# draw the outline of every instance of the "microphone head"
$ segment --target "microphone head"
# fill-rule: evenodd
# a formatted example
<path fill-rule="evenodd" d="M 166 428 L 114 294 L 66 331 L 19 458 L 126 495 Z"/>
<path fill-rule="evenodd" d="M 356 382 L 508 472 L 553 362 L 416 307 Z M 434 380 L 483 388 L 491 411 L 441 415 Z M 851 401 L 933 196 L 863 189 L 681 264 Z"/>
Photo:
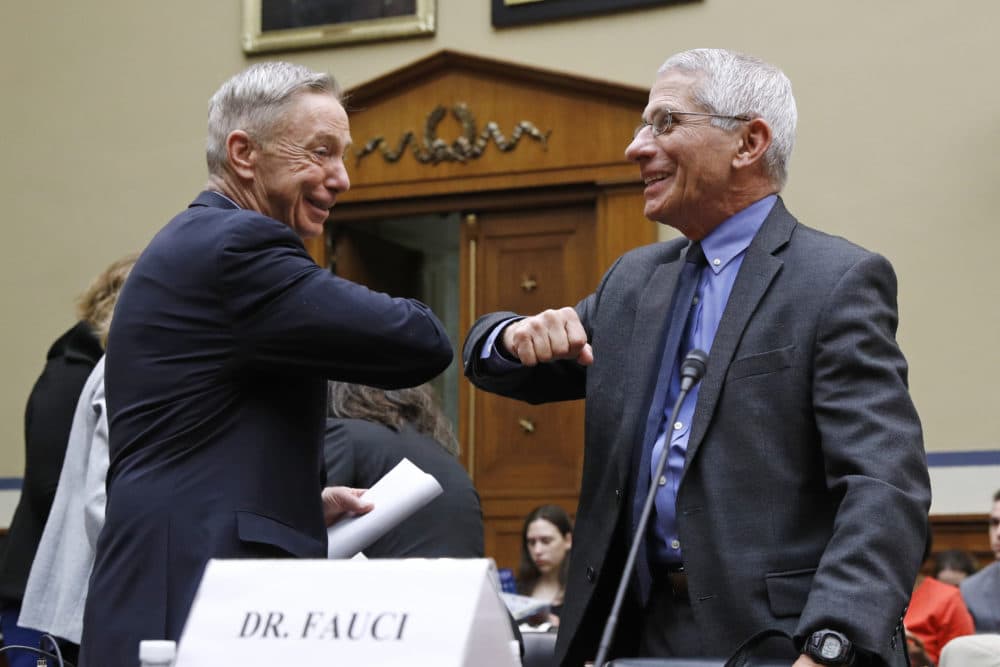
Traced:
<path fill-rule="evenodd" d="M 682 380 L 682 384 L 687 384 L 689 388 L 702 379 L 706 373 L 708 360 L 708 354 L 697 348 L 688 352 L 681 365 L 680 374 Z"/>

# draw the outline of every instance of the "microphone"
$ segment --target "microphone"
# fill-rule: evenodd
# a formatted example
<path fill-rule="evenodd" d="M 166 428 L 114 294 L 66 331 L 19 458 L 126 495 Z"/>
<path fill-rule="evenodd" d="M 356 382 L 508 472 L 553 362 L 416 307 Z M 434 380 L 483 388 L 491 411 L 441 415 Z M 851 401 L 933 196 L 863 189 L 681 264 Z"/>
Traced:
<path fill-rule="evenodd" d="M 670 447 L 668 434 L 668 440 L 663 448 L 657 461 L 650 485 L 626 561 L 613 604 L 603 632 L 594 666 L 603 667 L 618 622 L 618 618 L 634 567 L 641 539 L 646 531 L 657 491 L 658 486 L 654 481 L 660 479 L 666 466 Z M 699 349 L 692 349 L 684 358 L 680 371 L 680 391 L 673 407 L 670 419 L 667 424 L 673 424 L 676 420 L 682 405 L 689 392 L 704 376 L 707 370 L 708 354 Z M 640 469 L 639 474 L 644 474 Z"/>
<path fill-rule="evenodd" d="M 680 371 L 681 379 L 680 387 L 682 392 L 686 393 L 703 378 L 707 370 L 708 356 L 704 351 L 696 348 L 691 350 L 686 356 L 682 363 Z M 678 406 L 682 401 L 678 401 Z"/>

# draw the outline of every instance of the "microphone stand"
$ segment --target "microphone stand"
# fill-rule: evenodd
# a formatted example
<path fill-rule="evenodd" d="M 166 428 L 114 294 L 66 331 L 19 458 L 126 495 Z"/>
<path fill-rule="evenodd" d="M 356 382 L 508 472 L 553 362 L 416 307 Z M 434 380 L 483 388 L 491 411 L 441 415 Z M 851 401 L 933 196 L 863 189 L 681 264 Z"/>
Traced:
<path fill-rule="evenodd" d="M 640 516 L 636 533 L 633 538 L 613 604 L 600 641 L 597 657 L 594 663 L 595 667 L 603 667 L 617 624 L 619 615 L 633 570 L 642 536 L 646 531 L 658 488 L 658 482 L 666 466 L 670 447 L 668 437 L 657 461 L 655 469 Z M 705 375 L 708 357 L 706 353 L 698 349 L 693 349 L 686 356 L 681 367 L 681 380 L 680 391 L 673 407 L 668 425 L 675 423 L 681 407 L 689 392 Z M 639 474 L 644 474 L 640 469 Z"/>

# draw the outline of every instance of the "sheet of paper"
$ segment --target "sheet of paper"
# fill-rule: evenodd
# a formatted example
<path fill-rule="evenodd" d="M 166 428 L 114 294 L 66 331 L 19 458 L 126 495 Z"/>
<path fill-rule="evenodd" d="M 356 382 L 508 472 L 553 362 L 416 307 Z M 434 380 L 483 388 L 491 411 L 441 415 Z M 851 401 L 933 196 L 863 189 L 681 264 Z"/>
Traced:
<path fill-rule="evenodd" d="M 364 515 L 340 519 L 328 529 L 328 558 L 349 558 L 360 552 L 395 526 L 403 521 L 442 492 L 441 486 L 433 476 L 424 472 L 405 458 L 363 494 L 362 498 L 373 503 L 374 507 L 370 512 Z"/>
<path fill-rule="evenodd" d="M 526 596 L 516 594 L 501 592 L 500 596 L 513 617 L 517 622 L 536 615 L 543 611 L 547 612 L 550 607 L 549 602 Z"/>

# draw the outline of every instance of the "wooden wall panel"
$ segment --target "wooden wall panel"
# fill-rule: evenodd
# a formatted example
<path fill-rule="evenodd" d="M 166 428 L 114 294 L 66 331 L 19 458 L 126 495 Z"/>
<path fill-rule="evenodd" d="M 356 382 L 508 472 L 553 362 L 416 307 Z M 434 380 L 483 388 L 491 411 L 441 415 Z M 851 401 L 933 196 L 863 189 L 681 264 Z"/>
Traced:
<path fill-rule="evenodd" d="M 354 143 L 348 160 L 353 189 L 341 199 L 345 202 L 433 195 L 462 191 L 533 187 L 574 182 L 638 180 L 638 170 L 624 159 L 624 152 L 648 95 L 642 89 L 507 64 L 452 52 L 442 52 L 350 91 L 347 103 Z M 488 123 L 494 123 L 505 141 L 511 140 L 518 125 L 527 122 L 547 137 L 543 144 L 524 132 L 513 149 L 503 152 L 491 138 L 479 156 L 459 161 L 421 162 L 414 157 L 414 146 L 422 147 L 429 131 L 445 150 L 454 148 L 466 132 L 454 111 L 463 104 L 479 135 Z M 360 157 L 375 140 L 394 153 L 407 132 L 414 138 L 395 162 L 385 160 L 380 149 Z M 433 114 L 441 108 L 445 111 L 438 121 Z"/>

